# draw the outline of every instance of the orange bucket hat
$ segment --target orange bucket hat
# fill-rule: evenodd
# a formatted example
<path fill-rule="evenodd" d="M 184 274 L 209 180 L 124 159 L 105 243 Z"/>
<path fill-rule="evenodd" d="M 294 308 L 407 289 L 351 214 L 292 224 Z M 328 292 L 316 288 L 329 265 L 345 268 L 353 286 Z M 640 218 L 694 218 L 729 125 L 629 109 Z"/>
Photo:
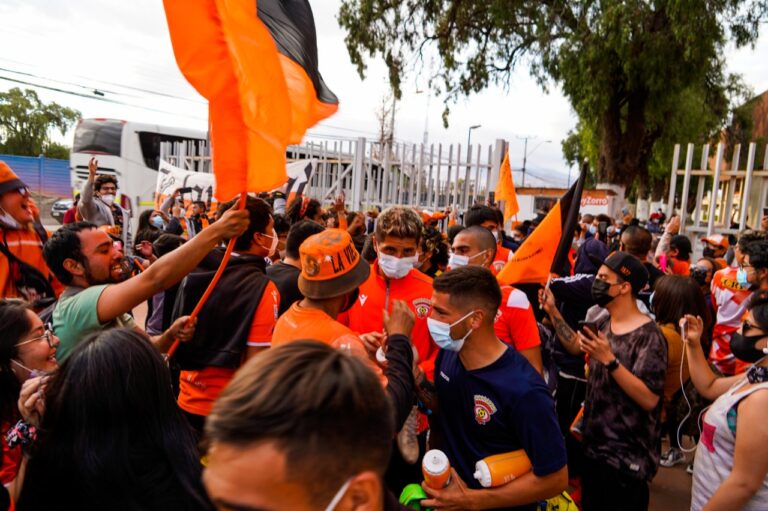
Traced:
<path fill-rule="evenodd" d="M 0 160 L 0 195 L 15 189 L 22 188 L 27 188 L 27 186 L 24 182 L 20 180 L 16 173 L 4 162 Z"/>
<path fill-rule="evenodd" d="M 306 239 L 299 248 L 302 270 L 298 280 L 298 287 L 304 296 L 311 299 L 325 299 L 343 295 L 352 291 L 366 281 L 370 273 L 370 265 L 362 259 L 355 248 L 350 235 L 347 231 L 338 229 L 328 229 Z"/>

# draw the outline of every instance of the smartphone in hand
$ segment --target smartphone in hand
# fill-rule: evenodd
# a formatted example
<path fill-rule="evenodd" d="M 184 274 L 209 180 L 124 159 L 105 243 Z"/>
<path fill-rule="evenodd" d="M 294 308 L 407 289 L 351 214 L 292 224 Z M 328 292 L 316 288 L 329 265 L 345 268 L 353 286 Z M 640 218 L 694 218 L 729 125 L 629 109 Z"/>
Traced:
<path fill-rule="evenodd" d="M 582 331 L 589 330 L 592 334 L 596 336 L 598 332 L 598 328 L 596 323 L 591 321 L 579 321 L 578 326 L 580 331 Z"/>

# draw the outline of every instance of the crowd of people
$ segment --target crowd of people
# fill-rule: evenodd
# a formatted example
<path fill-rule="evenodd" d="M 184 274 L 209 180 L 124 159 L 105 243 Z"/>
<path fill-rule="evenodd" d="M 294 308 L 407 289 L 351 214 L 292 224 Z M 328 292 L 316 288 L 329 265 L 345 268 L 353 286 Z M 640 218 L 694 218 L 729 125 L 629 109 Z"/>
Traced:
<path fill-rule="evenodd" d="M 182 189 L 139 217 L 135 237 L 130 233 L 131 215 L 114 201 L 120 185 L 114 176 L 98 175 L 98 161 L 91 160 L 88 183 L 60 229 L 46 233 L 27 187 L 9 167 L 0 161 L 0 424 L 2 431 L 0 509 L 37 510 L 55 506 L 92 510 L 316 510 L 473 509 L 648 510 L 651 483 L 661 467 L 684 465 L 691 474 L 691 510 L 768 510 L 768 428 L 762 416 L 768 405 L 768 331 L 768 222 L 734 235 L 712 235 L 692 244 L 678 218 L 655 212 L 647 219 L 582 214 L 573 233 L 570 264 L 545 284 L 501 285 L 496 276 L 544 218 L 509 223 L 495 204 L 475 204 L 465 211 L 428 212 L 402 206 L 349 212 L 343 196 L 328 204 L 303 195 L 288 203 L 280 193 L 254 195 L 218 204 L 187 200 Z M 435 488 L 423 480 L 422 459 L 432 448 L 442 450 L 451 466 L 447 484 Z M 479 467 L 508 452 L 527 459 L 527 469 L 513 473 L 495 466 L 487 479 Z M 135 310 L 146 303 L 146 319 L 141 325 Z M 224 250 L 234 239 L 231 257 Z"/>

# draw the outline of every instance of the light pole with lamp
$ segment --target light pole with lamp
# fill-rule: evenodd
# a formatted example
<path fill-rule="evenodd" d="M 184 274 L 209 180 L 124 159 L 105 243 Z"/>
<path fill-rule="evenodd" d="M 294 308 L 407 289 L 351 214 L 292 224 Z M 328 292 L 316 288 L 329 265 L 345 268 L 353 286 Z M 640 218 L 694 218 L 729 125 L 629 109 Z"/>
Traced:
<path fill-rule="evenodd" d="M 517 137 L 524 140 L 524 157 L 522 171 L 522 187 L 525 187 L 525 177 L 526 173 L 527 157 L 530 153 L 531 156 L 541 145 L 553 142 L 550 140 L 546 140 L 541 142 L 536 146 L 528 154 L 527 147 L 528 140 L 536 137 L 529 136 L 524 137 Z"/>

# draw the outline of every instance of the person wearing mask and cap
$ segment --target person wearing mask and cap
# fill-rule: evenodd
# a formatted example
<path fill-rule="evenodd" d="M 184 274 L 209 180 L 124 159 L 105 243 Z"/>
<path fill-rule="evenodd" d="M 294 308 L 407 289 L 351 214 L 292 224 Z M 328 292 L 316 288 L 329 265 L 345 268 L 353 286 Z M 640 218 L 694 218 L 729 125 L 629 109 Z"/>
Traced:
<path fill-rule="evenodd" d="M 174 359 L 182 367 L 178 403 L 193 429 L 200 435 L 207 415 L 217 397 L 243 363 L 271 346 L 273 329 L 277 320 L 280 297 L 277 287 L 266 275 L 266 258 L 276 252 L 278 239 L 273 227 L 272 209 L 264 200 L 248 196 L 245 209 L 249 214 L 250 223 L 247 230 L 237 238 L 231 258 L 205 306 L 200 312 L 195 332 L 190 341 L 179 345 Z M 174 319 L 191 313 L 199 301 L 220 265 L 223 249 L 216 249 L 208 255 L 198 267 L 183 280 L 179 288 L 173 312 Z M 221 204 L 216 214 L 221 215 L 236 206 L 237 200 Z"/>
<path fill-rule="evenodd" d="M 29 191 L 27 187 L 6 163 L 0 161 L 0 290 L 3 298 L 22 298 L 39 308 L 43 308 L 58 297 L 63 290 L 62 284 L 56 279 L 43 258 L 43 240 L 36 226 Z"/>
<path fill-rule="evenodd" d="M 118 188 L 117 180 L 114 176 L 103 174 L 97 176 L 98 166 L 98 160 L 91 158 L 89 162 L 89 176 L 81 192 L 81 198 L 78 209 L 84 221 L 94 224 L 98 227 L 104 225 L 113 226 L 115 234 L 122 240 L 123 245 L 126 249 L 130 249 L 130 213 L 115 202 Z"/>
<path fill-rule="evenodd" d="M 701 239 L 701 241 L 704 246 L 702 255 L 705 257 L 709 257 L 715 259 L 722 269 L 728 265 L 725 258 L 729 248 L 730 244 L 727 236 L 719 235 L 721 234 L 715 234 Z"/>
<path fill-rule="evenodd" d="M 582 501 L 584 508 L 591 511 L 614 510 L 619 500 L 626 510 L 647 511 L 649 503 L 649 482 L 656 474 L 660 459 L 660 416 L 667 364 L 667 348 L 665 339 L 653 319 L 638 309 L 637 295 L 647 284 L 648 272 L 638 259 L 628 253 L 614 252 L 603 262 L 593 283 L 592 296 L 597 305 L 586 317 L 592 323 L 576 333 L 581 350 L 589 356 L 589 372 L 583 418 L 583 439 L 585 463 L 582 481 Z"/>

